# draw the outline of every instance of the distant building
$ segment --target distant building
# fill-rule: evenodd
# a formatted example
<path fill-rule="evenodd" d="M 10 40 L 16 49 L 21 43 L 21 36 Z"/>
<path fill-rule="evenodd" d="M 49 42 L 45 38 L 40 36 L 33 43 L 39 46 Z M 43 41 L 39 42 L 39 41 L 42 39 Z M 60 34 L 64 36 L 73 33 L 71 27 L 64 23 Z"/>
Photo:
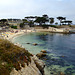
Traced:
<path fill-rule="evenodd" d="M 7 19 L 9 25 L 11 26 L 14 25 L 12 26 L 17 26 L 19 28 L 20 23 L 22 23 L 24 22 L 20 19 Z"/>

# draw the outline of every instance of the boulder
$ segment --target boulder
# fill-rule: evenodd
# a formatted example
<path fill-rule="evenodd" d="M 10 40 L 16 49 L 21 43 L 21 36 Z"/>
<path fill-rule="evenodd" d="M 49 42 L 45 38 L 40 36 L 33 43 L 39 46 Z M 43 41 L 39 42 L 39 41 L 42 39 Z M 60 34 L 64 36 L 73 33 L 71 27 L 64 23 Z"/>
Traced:
<path fill-rule="evenodd" d="M 34 46 L 39 45 L 37 43 L 33 43 Z"/>
<path fill-rule="evenodd" d="M 43 50 L 40 51 L 43 53 L 47 53 L 47 51 Z"/>
<path fill-rule="evenodd" d="M 35 63 L 37 67 L 40 71 L 42 74 L 43 75 L 44 75 L 44 71 L 45 63 L 41 60 L 38 59 L 37 56 L 34 55 L 33 58 Z"/>
<path fill-rule="evenodd" d="M 45 56 L 47 55 L 44 53 L 38 53 L 36 56 L 40 58 L 44 57 Z"/>
<path fill-rule="evenodd" d="M 31 43 L 27 43 L 25 44 L 29 44 Z"/>
<path fill-rule="evenodd" d="M 7 65 L 7 62 L 2 62 L 3 67 L 4 66 Z"/>

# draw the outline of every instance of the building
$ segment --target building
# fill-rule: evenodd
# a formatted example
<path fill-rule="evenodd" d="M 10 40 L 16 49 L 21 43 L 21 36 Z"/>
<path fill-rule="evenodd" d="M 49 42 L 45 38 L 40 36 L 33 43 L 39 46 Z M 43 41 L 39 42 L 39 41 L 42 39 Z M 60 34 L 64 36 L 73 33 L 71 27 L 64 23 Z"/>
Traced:
<path fill-rule="evenodd" d="M 9 25 L 11 26 L 14 25 L 12 26 L 17 26 L 19 28 L 20 23 L 22 23 L 24 22 L 20 19 L 7 19 Z"/>

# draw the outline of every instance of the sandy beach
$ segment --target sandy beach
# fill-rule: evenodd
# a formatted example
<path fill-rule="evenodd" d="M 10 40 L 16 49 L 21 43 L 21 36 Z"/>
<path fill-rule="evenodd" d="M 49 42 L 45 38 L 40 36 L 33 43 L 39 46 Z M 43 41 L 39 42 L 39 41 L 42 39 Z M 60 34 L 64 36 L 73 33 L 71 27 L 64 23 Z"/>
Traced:
<path fill-rule="evenodd" d="M 19 30 L 13 30 L 6 32 L 2 32 L 0 35 L 0 36 L 2 39 L 6 39 L 10 41 L 12 41 L 10 40 L 17 36 L 20 35 L 27 33 L 34 32 L 33 30 L 23 30 L 19 29 L 21 30 L 17 29 Z"/>

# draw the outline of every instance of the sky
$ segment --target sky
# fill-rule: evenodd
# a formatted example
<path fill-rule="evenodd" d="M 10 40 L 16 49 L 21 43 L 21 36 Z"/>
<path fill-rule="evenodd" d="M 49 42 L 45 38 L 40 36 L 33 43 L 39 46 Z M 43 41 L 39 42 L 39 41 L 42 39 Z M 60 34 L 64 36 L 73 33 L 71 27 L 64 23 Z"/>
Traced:
<path fill-rule="evenodd" d="M 17 18 L 22 19 L 27 16 L 43 16 L 41 15 L 46 14 L 50 17 L 54 17 L 55 18 L 59 16 L 62 16 L 67 18 L 67 20 L 72 20 L 74 24 L 75 22 L 75 0 L 0 0 L 0 18 Z"/>

